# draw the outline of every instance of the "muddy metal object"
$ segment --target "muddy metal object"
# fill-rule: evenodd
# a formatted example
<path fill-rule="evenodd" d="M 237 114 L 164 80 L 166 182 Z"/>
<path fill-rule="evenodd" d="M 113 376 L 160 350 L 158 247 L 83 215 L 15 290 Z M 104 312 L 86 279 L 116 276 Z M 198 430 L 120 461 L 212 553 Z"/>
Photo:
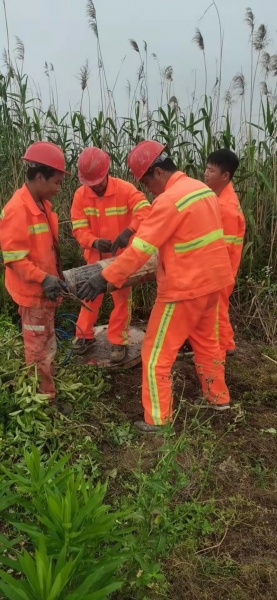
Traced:
<path fill-rule="evenodd" d="M 70 292 L 64 291 L 62 291 L 62 294 L 61 294 L 63 298 L 69 298 L 76 302 L 82 307 L 89 311 L 89 312 L 93 313 L 93 311 L 86 303 L 81 300 L 74 294 Z"/>
<path fill-rule="evenodd" d="M 106 337 L 107 325 L 95 327 L 96 343 L 84 354 L 75 358 L 75 362 L 79 364 L 89 364 L 94 365 L 100 368 L 105 367 L 115 370 L 116 369 L 128 369 L 137 365 L 141 362 L 141 346 L 144 336 L 144 331 L 136 327 L 131 327 L 129 333 L 129 343 L 127 347 L 127 352 L 124 359 L 121 363 L 111 363 L 110 359 L 111 345 Z"/>
<path fill-rule="evenodd" d="M 141 346 L 144 335 L 144 331 L 135 327 L 131 327 L 129 333 L 127 352 L 123 361 L 117 364 L 111 363 L 110 358 L 111 346 L 107 339 L 106 335 L 107 325 L 103 326 L 99 326 L 95 328 L 95 335 L 97 342 L 93 347 L 82 355 L 75 358 L 75 361 L 80 364 L 92 364 L 99 367 L 107 367 L 110 369 L 131 368 L 141 362 Z M 90 265 L 87 265 L 72 269 L 63 272 L 65 281 L 68 287 L 69 293 L 76 295 L 81 286 L 89 277 L 100 272 L 115 260 L 115 258 L 111 258 L 102 260 Z M 122 287 L 133 287 L 140 284 L 151 281 L 155 281 L 156 277 L 157 263 L 157 254 L 149 259 L 145 265 L 129 278 L 128 278 Z M 117 289 L 112 284 L 108 284 L 107 291 L 111 292 Z"/>
<path fill-rule="evenodd" d="M 116 258 L 109 258 L 96 262 L 96 263 L 83 266 L 68 270 L 63 272 L 64 278 L 68 288 L 69 292 L 76 295 L 78 290 L 84 282 L 86 282 L 88 278 L 102 271 L 106 267 L 110 265 Z M 156 280 L 157 261 L 157 255 L 155 254 L 134 274 L 128 278 L 122 287 L 132 287 L 147 282 Z M 106 291 L 111 292 L 117 289 L 116 287 L 109 283 Z"/>

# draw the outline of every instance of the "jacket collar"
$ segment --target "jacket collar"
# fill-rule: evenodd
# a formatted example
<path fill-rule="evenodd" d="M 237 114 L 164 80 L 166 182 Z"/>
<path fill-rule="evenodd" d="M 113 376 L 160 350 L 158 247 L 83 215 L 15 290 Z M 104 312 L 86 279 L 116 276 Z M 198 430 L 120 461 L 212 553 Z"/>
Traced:
<path fill-rule="evenodd" d="M 32 215 L 37 216 L 38 216 L 43 213 L 42 212 L 40 208 L 37 205 L 31 194 L 28 189 L 27 185 L 25 183 L 22 188 L 24 201 Z M 52 205 L 50 201 L 46 200 L 43 200 L 43 203 L 48 211 L 52 209 Z"/>
<path fill-rule="evenodd" d="M 176 172 L 174 172 L 167 182 L 166 186 L 165 187 L 165 191 L 173 185 L 177 181 L 182 177 L 187 177 L 187 176 L 184 172 L 178 171 Z"/>
<path fill-rule="evenodd" d="M 86 186 L 83 186 L 88 190 L 89 190 L 90 197 L 94 199 L 99 201 L 104 200 L 109 196 L 111 196 L 115 194 L 116 190 L 116 178 L 114 178 L 110 176 L 108 176 L 108 183 L 107 188 L 104 195 L 100 197 L 96 194 L 94 192 L 90 187 Z"/>
<path fill-rule="evenodd" d="M 223 189 L 219 195 L 218 198 L 221 199 L 225 197 L 225 195 L 229 195 L 230 193 L 234 192 L 234 190 L 232 182 L 230 181 Z"/>

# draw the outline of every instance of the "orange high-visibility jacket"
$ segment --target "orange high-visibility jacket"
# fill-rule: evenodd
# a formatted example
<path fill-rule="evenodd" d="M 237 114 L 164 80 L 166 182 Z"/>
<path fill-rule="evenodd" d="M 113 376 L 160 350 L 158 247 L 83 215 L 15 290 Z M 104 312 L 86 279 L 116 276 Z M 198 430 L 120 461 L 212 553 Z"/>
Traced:
<path fill-rule="evenodd" d="M 169 302 L 194 298 L 214 292 L 234 282 L 229 258 L 223 235 L 219 203 L 215 194 L 201 182 L 188 177 L 181 172 L 176 172 L 169 179 L 164 193 L 157 197 L 152 205 L 150 215 L 141 225 L 129 248 L 115 261 L 101 272 L 104 277 L 118 287 L 133 273 L 137 271 L 149 258 L 153 254 L 159 250 L 159 256 L 157 276 L 158 289 L 157 294 L 158 300 Z"/>
<path fill-rule="evenodd" d="M 107 189 L 103 197 L 99 197 L 87 186 L 81 186 L 75 193 L 71 210 L 71 216 L 73 231 L 73 235 L 85 251 L 84 256 L 88 263 L 93 263 L 102 258 L 96 249 L 91 247 L 94 241 L 99 238 L 105 238 L 112 241 L 126 228 L 130 227 L 136 232 L 140 224 L 150 212 L 150 205 L 143 194 L 136 189 L 131 183 L 115 178 L 109 176 Z M 111 254 L 104 254 L 105 258 L 111 257 Z M 122 252 L 119 249 L 118 254 Z"/>
<path fill-rule="evenodd" d="M 58 239 L 58 216 L 53 212 L 51 203 L 45 199 L 43 203 L 46 214 L 42 212 L 33 199 L 25 183 L 22 188 L 18 189 L 2 210 L 0 221 L 0 241 L 5 267 L 5 285 L 13 300 L 19 305 L 27 307 L 40 307 L 53 306 L 53 303 L 44 297 L 41 283 L 47 274 L 58 276 L 55 253 L 53 243 L 53 235 L 56 243 Z"/>
<path fill-rule="evenodd" d="M 234 190 L 232 183 L 230 182 L 223 190 L 218 197 L 219 200 L 224 237 L 227 247 L 234 277 L 236 277 L 240 263 L 243 245 L 243 240 L 245 232 L 245 221 L 238 197 Z"/>

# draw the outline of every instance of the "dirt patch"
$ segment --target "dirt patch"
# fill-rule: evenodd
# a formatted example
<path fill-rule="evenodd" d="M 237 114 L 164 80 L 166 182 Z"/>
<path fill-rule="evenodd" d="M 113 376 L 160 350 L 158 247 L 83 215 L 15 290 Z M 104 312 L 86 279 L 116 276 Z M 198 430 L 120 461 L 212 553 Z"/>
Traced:
<path fill-rule="evenodd" d="M 232 410 L 228 413 L 211 415 L 209 410 L 196 414 L 188 402 L 199 395 L 199 387 L 193 363 L 190 359 L 181 359 L 175 363 L 173 371 L 175 410 L 179 410 L 175 428 L 177 435 L 185 429 L 192 439 L 195 431 L 195 452 L 199 459 L 199 469 L 205 469 L 204 454 L 205 434 L 198 435 L 198 429 L 208 427 L 216 448 L 207 478 L 208 483 L 205 492 L 206 500 L 213 498 L 225 523 L 224 532 L 220 540 L 217 536 L 206 548 L 205 539 L 194 552 L 185 544 L 176 547 L 164 563 L 164 571 L 169 586 L 164 596 L 169 600 L 277 600 L 277 502 L 276 498 L 277 486 L 276 452 L 277 448 L 277 366 L 271 361 L 261 355 L 266 354 L 277 360 L 273 350 L 266 350 L 256 342 L 241 341 L 236 354 L 228 359 L 226 369 L 226 379 L 231 392 Z M 161 442 L 158 438 L 144 436 L 143 446 L 131 444 L 120 447 L 115 457 L 111 447 L 107 453 L 107 459 L 110 465 L 116 465 L 120 476 L 117 485 L 121 486 L 122 480 L 131 476 L 139 461 L 145 471 L 150 471 L 154 467 Z M 141 394 L 141 368 L 137 367 L 128 371 L 112 374 L 112 387 L 114 401 L 125 422 L 132 422 L 143 416 L 140 400 Z M 177 458 L 186 473 L 190 468 L 191 455 L 183 454 Z M 185 490 L 182 498 L 178 497 L 178 502 L 186 502 L 189 491 Z M 149 594 L 149 599 L 161 598 L 154 591 Z"/>

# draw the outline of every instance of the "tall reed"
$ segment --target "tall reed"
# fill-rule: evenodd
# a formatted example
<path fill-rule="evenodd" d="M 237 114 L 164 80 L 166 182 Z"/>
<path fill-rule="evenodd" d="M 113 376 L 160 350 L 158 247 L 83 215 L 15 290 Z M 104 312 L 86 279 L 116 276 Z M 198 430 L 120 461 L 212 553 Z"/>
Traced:
<path fill-rule="evenodd" d="M 76 176 L 76 162 L 82 147 L 95 145 L 105 149 L 111 155 L 111 171 L 116 177 L 129 178 L 126 160 L 129 149 L 144 138 L 154 138 L 166 144 L 169 153 L 178 166 L 193 177 L 202 178 L 207 156 L 214 148 L 227 147 L 237 152 L 240 158 L 240 166 L 235 182 L 246 218 L 247 228 L 241 272 L 246 298 L 251 298 L 244 278 L 249 275 L 263 282 L 263 269 L 271 268 L 271 281 L 276 278 L 277 258 L 277 177 L 276 171 L 277 103 L 276 95 L 277 55 L 270 54 L 270 44 L 266 25 L 262 24 L 256 27 L 253 11 L 247 7 L 245 18 L 250 31 L 251 64 L 249 78 L 241 71 L 235 74 L 224 97 L 220 98 L 223 45 L 223 36 L 219 13 L 215 1 L 209 7 L 217 11 L 220 43 L 219 69 L 216 84 L 209 95 L 204 39 L 199 29 L 193 39 L 203 53 L 205 74 L 204 95 L 199 103 L 193 92 L 190 104 L 184 110 L 174 94 L 174 74 L 172 66 L 162 67 L 156 53 L 149 56 L 147 43 L 143 41 L 142 50 L 135 40 L 129 41 L 139 60 L 139 67 L 134 90 L 128 82 L 129 110 L 126 117 L 119 118 L 114 96 L 114 90 L 120 75 L 120 70 L 112 87 L 108 85 L 101 44 L 95 6 L 92 0 L 87 1 L 88 25 L 96 39 L 99 75 L 99 90 L 101 109 L 96 116 L 84 114 L 84 95 L 89 95 L 90 73 L 88 60 L 80 69 L 79 77 L 80 91 L 80 109 L 60 116 L 58 108 L 58 92 L 54 75 L 54 67 L 45 63 L 45 73 L 48 78 L 50 106 L 46 109 L 38 90 L 24 71 L 24 45 L 18 37 L 12 56 L 9 41 L 4 56 L 5 67 L 0 77 L 0 172 L 1 206 L 7 201 L 17 187 L 24 181 L 25 171 L 21 158 L 26 147 L 35 140 L 45 139 L 59 144 L 65 153 L 72 176 L 66 180 L 57 205 L 61 223 L 61 239 L 71 243 L 75 261 L 79 255 L 70 234 L 69 211 L 73 193 L 78 183 Z M 154 60 L 158 67 L 160 82 L 160 106 L 152 107 L 149 94 L 149 60 Z M 259 114 L 253 121 L 253 106 L 259 97 Z M 235 117 L 239 113 L 240 127 L 235 127 Z M 7 35 L 9 22 L 6 18 Z"/>

